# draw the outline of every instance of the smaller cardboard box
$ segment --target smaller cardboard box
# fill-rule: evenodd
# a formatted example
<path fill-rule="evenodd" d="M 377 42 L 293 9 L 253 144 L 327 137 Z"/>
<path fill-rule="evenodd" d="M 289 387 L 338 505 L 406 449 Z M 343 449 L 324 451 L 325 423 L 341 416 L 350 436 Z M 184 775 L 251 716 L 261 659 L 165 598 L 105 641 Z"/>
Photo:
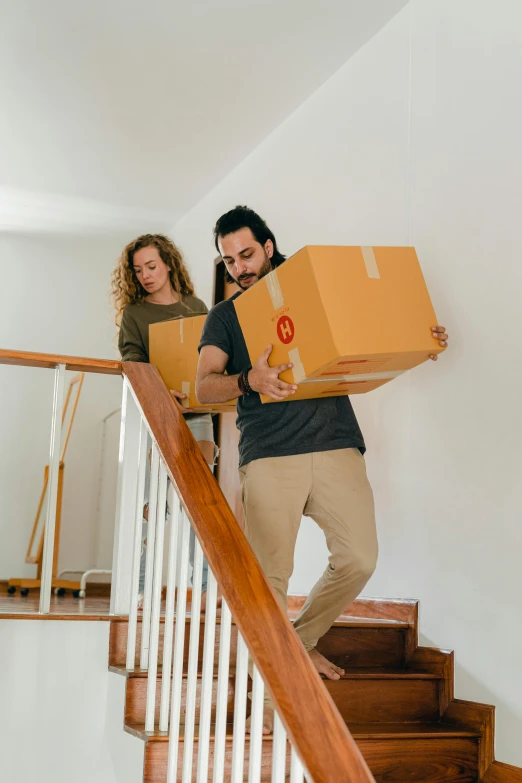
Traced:
<path fill-rule="evenodd" d="M 367 392 L 373 390 L 444 350 L 432 335 L 431 327 L 438 324 L 414 247 L 370 247 L 308 246 L 298 252 L 236 299 L 234 303 L 252 365 L 271 343 L 273 347 L 269 362 L 271 366 L 292 362 L 294 369 L 283 372 L 280 377 L 286 382 L 298 384 L 298 389 L 287 401 Z M 262 403 L 276 402 L 262 394 Z"/>
<path fill-rule="evenodd" d="M 187 318 L 180 318 L 149 325 L 149 354 L 150 362 L 156 366 L 165 384 L 169 390 L 180 391 L 188 396 L 181 403 L 184 407 L 191 408 L 202 413 L 233 412 L 237 409 L 235 401 L 220 405 L 203 405 L 197 401 L 195 388 L 196 376 L 199 355 L 198 348 L 206 315 Z"/>

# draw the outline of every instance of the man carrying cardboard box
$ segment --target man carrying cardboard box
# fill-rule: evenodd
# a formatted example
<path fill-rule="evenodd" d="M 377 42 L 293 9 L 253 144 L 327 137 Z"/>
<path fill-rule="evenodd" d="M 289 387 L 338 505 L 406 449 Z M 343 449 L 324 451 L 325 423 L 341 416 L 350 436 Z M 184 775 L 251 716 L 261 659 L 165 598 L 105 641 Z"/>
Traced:
<path fill-rule="evenodd" d="M 374 571 L 377 558 L 377 541 L 372 491 L 367 478 L 364 458 L 365 444 L 348 396 L 298 400 L 282 405 L 261 405 L 260 392 L 278 401 L 288 400 L 298 387 L 280 380 L 279 375 L 293 365 L 269 366 L 270 344 L 252 367 L 233 301 L 239 294 L 216 305 L 209 313 L 202 334 L 196 386 L 197 396 L 201 403 L 221 403 L 237 398 L 238 426 L 240 430 L 239 461 L 245 518 L 245 532 L 282 605 L 286 610 L 288 582 L 293 570 L 294 549 L 302 515 L 310 516 L 324 531 L 330 555 L 328 566 L 308 597 L 294 625 L 318 672 L 331 680 L 339 679 L 344 671 L 326 659 L 316 649 L 317 643 L 347 606 L 357 597 Z M 273 234 L 259 215 L 246 207 L 237 207 L 218 219 L 214 230 L 215 244 L 223 259 L 228 273 L 244 292 L 284 261 Z M 444 327 L 432 327 L 433 336 L 445 347 L 447 340 Z"/>

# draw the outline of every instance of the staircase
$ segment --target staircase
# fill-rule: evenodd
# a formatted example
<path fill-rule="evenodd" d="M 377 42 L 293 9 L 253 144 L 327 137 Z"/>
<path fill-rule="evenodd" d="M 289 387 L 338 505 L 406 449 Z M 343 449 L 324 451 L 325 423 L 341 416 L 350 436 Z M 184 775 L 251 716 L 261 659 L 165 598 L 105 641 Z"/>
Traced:
<path fill-rule="evenodd" d="M 494 707 L 453 699 L 453 653 L 441 650 L 417 646 L 418 614 L 416 601 L 389 601 L 365 599 L 356 601 L 321 640 L 319 648 L 322 653 L 346 670 L 340 681 L 323 681 L 378 783 L 450 783 L 469 783 L 482 780 L 522 781 L 522 771 L 505 765 L 490 767 L 493 754 Z M 167 783 L 168 733 L 144 731 L 146 680 L 147 673 L 136 667 L 133 671 L 126 670 L 127 619 L 122 617 L 111 622 L 109 667 L 111 671 L 126 678 L 124 729 L 146 743 L 143 783 Z M 227 712 L 227 723 L 233 722 L 235 685 L 234 671 L 237 634 L 233 626 Z M 272 736 L 263 738 L 261 780 L 270 780 L 272 760 Z M 231 737 L 227 736 L 225 780 L 230 781 Z M 183 739 L 181 735 L 177 780 L 181 781 L 183 754 Z M 303 599 L 293 597 L 289 614 L 295 615 Z M 183 702 L 185 698 L 188 642 L 185 647 Z M 243 780 L 248 780 L 248 739 Z M 209 780 L 211 780 L 213 751 L 211 739 Z M 198 685 L 196 716 L 197 731 L 200 690 Z M 216 652 L 219 645 L 219 623 L 216 634 Z M 160 655 L 163 636 L 163 626 L 160 633 Z M 212 719 L 214 726 L 215 684 Z M 193 755 L 197 759 L 197 739 Z M 202 634 L 199 662 L 202 658 Z M 141 633 L 138 627 L 138 648 Z M 157 707 L 159 711 L 159 684 Z"/>
<path fill-rule="evenodd" d="M 115 545 L 111 597 L 110 670 L 126 679 L 124 729 L 145 743 L 143 783 L 257 783 L 261 781 L 303 783 L 304 777 L 311 783 L 451 783 L 522 783 L 522 770 L 493 760 L 494 707 L 453 699 L 454 662 L 452 652 L 418 646 L 417 601 L 355 600 L 319 643 L 320 652 L 346 669 L 341 681 L 321 681 L 275 597 L 249 545 L 154 366 L 0 350 L 0 363 L 55 368 L 51 448 L 51 484 L 56 490 L 59 462 L 57 448 L 66 369 L 124 375 Z M 56 508 L 50 502 L 46 519 L 39 617 L 49 617 Z M 145 476 L 149 436 L 152 440 L 147 561 L 143 615 L 137 612 Z M 199 606 L 202 555 L 209 563 L 208 615 L 191 617 L 191 602 Z M 262 697 L 266 687 L 277 709 L 274 736 L 262 736 Z M 187 594 L 190 528 L 195 532 L 195 596 Z M 252 690 L 252 735 L 245 735 L 244 724 L 247 690 Z M 167 478 L 175 490 L 171 522 L 165 526 Z M 161 612 L 165 557 L 167 564 L 167 607 Z M 216 590 L 223 595 L 223 616 L 216 619 Z M 293 598 L 289 610 L 291 620 L 305 599 Z M 172 732 L 157 730 L 159 704 L 163 704 L 161 726 Z M 162 664 L 165 660 L 169 681 L 163 682 Z M 247 687 L 247 672 L 253 672 L 253 686 Z M 147 683 L 149 687 L 148 712 L 145 707 Z"/>

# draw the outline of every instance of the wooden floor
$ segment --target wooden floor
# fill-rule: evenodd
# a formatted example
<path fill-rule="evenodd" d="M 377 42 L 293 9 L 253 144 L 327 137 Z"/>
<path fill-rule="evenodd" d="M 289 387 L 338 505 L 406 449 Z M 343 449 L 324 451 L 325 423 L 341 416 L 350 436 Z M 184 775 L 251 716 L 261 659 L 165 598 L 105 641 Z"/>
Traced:
<path fill-rule="evenodd" d="M 21 596 L 18 590 L 14 595 L 7 594 L 7 585 L 3 583 L 0 586 L 0 619 L 39 619 L 99 621 L 111 619 L 110 610 L 110 598 L 108 589 L 101 591 L 94 588 L 94 594 L 83 599 L 76 599 L 70 592 L 60 597 L 51 595 L 50 614 L 39 615 L 39 590 L 33 590 L 26 596 Z M 364 616 L 367 612 L 362 601 L 356 607 L 352 605 L 336 622 L 337 626 L 350 625 L 385 628 L 389 623 L 392 627 L 409 626 L 412 620 L 406 616 L 402 618 L 386 617 L 386 611 L 382 610 L 383 617 Z M 288 616 L 290 620 L 294 620 L 305 600 L 305 596 L 291 596 L 289 602 Z M 191 594 L 190 588 L 187 597 L 187 615 L 190 616 Z M 161 613 L 163 619 L 165 611 L 165 600 L 163 600 Z"/>
<path fill-rule="evenodd" d="M 60 619 L 58 618 L 89 620 L 110 620 L 110 597 L 97 595 L 83 599 L 76 599 L 70 594 L 62 597 L 52 596 L 50 610 L 49 619 Z M 43 616 L 38 614 L 39 608 L 39 591 L 33 591 L 23 598 L 18 592 L 14 595 L 9 595 L 5 589 L 0 589 L 0 618 L 11 619 L 17 618 L 26 619 L 42 619 Z"/>

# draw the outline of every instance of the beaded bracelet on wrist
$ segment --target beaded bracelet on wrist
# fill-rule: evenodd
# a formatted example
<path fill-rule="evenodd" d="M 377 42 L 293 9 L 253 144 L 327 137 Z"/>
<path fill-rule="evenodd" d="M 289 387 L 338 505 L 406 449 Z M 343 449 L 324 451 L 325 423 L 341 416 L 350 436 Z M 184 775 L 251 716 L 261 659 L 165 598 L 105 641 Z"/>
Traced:
<path fill-rule="evenodd" d="M 241 393 L 244 394 L 243 379 L 243 372 L 239 373 L 237 380 L 238 386 L 238 387 Z"/>
<path fill-rule="evenodd" d="M 249 382 L 248 378 L 248 374 L 249 370 L 244 370 L 239 374 L 238 379 L 238 386 L 242 394 L 246 395 L 252 392 Z"/>

